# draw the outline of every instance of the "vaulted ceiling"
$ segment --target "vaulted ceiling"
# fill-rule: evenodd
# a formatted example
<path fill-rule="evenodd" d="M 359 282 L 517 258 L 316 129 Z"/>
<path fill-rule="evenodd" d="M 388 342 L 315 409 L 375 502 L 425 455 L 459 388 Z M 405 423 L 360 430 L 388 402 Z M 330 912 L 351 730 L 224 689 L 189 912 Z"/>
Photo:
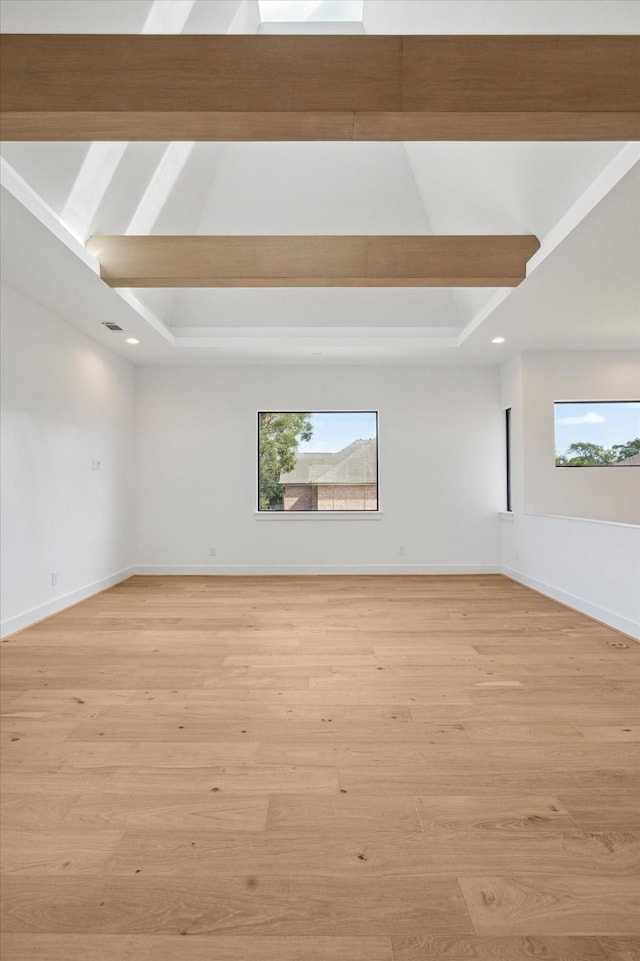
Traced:
<path fill-rule="evenodd" d="M 476 140 L 142 141 L 6 141 L 2 148 L 5 280 L 138 362 L 200 360 L 231 362 L 497 362 L 490 340 L 510 323 L 509 348 L 631 347 L 637 334 L 637 287 L 638 143 L 617 140 L 498 140 L 494 137 Z M 2 0 L 2 33 L 171 34 L 392 34 L 633 35 L 640 25 L 640 4 L 634 0 L 390 0 L 298 0 L 258 4 L 255 0 L 56 0 Z M 537 290 L 560 267 L 589 284 L 609 287 L 613 299 L 623 297 L 615 317 L 599 328 L 587 302 L 579 318 L 569 305 L 566 330 L 529 315 Z M 503 241 L 523 252 L 517 264 L 504 260 Z M 424 259 L 445 238 L 448 260 Z M 100 326 L 107 319 L 121 324 L 123 335 L 110 335 Z M 592 233 L 610 222 L 608 238 L 594 247 Z M 126 334 L 141 340 L 133 357 L 123 341 Z M 450 240 L 481 240 L 477 250 Z M 290 14 L 294 22 L 265 19 Z M 100 280 L 99 259 L 110 284 Z M 215 260 L 213 281 L 205 268 Z M 233 256 L 220 246 L 231 241 Z"/>

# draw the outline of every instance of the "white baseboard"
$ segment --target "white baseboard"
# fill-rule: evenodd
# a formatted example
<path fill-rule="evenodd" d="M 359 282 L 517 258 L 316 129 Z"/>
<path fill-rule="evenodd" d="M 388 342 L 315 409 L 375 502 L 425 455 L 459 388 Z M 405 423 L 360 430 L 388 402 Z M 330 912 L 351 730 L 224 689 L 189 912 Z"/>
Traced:
<path fill-rule="evenodd" d="M 502 574 L 501 565 L 404 565 L 256 565 L 218 566 L 196 565 L 138 565 L 135 569 L 135 574 L 150 575 L 184 575 L 256 576 L 265 575 L 293 576 L 298 575 L 392 575 L 451 574 L 455 575 L 474 574 Z"/>
<path fill-rule="evenodd" d="M 0 637 L 4 637 L 31 626 L 40 621 L 64 610 L 93 595 L 111 587 L 133 575 L 135 571 L 135 567 L 129 567 L 76 590 L 61 596 L 51 601 L 0 622 Z"/>
<path fill-rule="evenodd" d="M 640 625 L 631 620 L 573 594 L 556 588 L 544 582 L 528 576 L 508 567 L 502 567 L 502 573 L 507 577 L 557 601 L 572 609 L 584 614 L 631 637 L 636 640 L 640 640 Z"/>

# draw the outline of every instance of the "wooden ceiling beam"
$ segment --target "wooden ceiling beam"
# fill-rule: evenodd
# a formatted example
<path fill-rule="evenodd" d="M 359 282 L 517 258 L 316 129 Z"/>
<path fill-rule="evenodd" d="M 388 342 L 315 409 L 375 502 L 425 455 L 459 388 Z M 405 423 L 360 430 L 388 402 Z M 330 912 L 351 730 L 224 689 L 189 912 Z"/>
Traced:
<path fill-rule="evenodd" d="M 368 287 L 451 286 L 494 287 L 516 286 L 525 278 L 527 261 L 539 247 L 538 238 L 528 235 L 482 236 L 94 236 L 86 245 L 100 264 L 102 279 L 112 287 Z"/>
<path fill-rule="evenodd" d="M 640 138 L 640 36 L 443 36 L 37 35 L 4 35 L 0 39 L 2 99 L 1 135 L 8 140 L 542 140 L 631 140 Z"/>

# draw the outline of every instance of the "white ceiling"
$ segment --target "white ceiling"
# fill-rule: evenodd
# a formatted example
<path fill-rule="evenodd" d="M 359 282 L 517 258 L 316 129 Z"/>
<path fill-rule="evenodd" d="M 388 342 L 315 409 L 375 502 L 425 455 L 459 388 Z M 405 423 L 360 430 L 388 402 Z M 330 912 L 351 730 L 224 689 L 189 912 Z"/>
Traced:
<path fill-rule="evenodd" d="M 636 33 L 640 28 L 640 11 L 636 0 L 364 0 L 362 23 L 366 33 L 377 34 L 616 34 Z M 182 21 L 185 33 L 256 32 L 260 25 L 259 0 L 105 0 L 1 0 L 2 32 L 52 33 L 140 33 L 147 22 L 151 32 L 176 32 L 176 23 Z M 332 5 L 336 10 L 340 0 L 325 0 L 311 19 L 318 30 Z M 290 2 L 292 18 L 298 8 L 311 5 Z"/>
<path fill-rule="evenodd" d="M 614 202 L 614 193 L 627 191 L 627 203 L 609 225 L 608 242 L 579 248 L 586 259 L 579 271 L 581 288 L 596 277 L 618 306 L 605 324 L 584 305 L 579 316 L 569 309 L 564 326 L 534 317 L 518 339 L 530 349 L 609 348 L 633 345 L 638 323 L 637 258 L 637 172 L 615 187 L 640 156 L 638 146 L 615 143 L 318 143 L 5 143 L 2 148 L 5 209 L 4 281 L 36 297 L 119 350 L 130 352 L 95 322 L 115 316 L 142 341 L 134 354 L 138 362 L 205 360 L 272 362 L 495 362 L 516 347 L 511 335 L 500 358 L 494 347 L 486 351 L 489 335 L 507 311 L 512 331 L 520 324 L 511 315 L 533 297 L 542 277 L 552 277 L 555 263 L 575 268 L 569 253 Z M 516 291 L 430 288 L 206 289 L 112 291 L 101 283 L 81 245 L 93 234 L 378 234 L 535 233 L 543 244 L 530 266 L 539 266 Z M 640 0 L 364 0 L 361 32 L 382 33 L 633 33 L 640 27 Z M 0 10 L 4 32 L 256 32 L 262 29 L 257 0 L 1 0 Z M 306 21 L 304 30 L 353 30 L 353 25 Z M 302 5 L 319 16 L 339 9 L 339 0 Z M 631 246 L 608 258 L 623 235 Z M 268 27 L 291 33 L 294 27 L 279 23 Z M 636 284 L 619 276 L 626 264 Z M 610 263 L 611 278 L 602 274 L 602 262 Z"/>

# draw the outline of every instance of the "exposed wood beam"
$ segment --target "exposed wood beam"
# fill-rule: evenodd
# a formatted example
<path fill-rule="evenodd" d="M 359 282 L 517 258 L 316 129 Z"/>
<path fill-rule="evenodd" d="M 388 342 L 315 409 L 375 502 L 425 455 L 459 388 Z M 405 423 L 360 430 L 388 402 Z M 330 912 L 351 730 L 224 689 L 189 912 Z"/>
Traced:
<path fill-rule="evenodd" d="M 232 287 L 379 286 L 516 286 L 525 278 L 527 259 L 540 247 L 537 238 L 529 235 L 504 236 L 94 236 L 86 246 L 99 262 L 103 280 L 112 287 Z"/>
<path fill-rule="evenodd" d="M 230 36 L 42 35 L 4 35 L 0 38 L 2 97 L 2 138 L 13 140 L 630 140 L 640 139 L 640 36 Z"/>

